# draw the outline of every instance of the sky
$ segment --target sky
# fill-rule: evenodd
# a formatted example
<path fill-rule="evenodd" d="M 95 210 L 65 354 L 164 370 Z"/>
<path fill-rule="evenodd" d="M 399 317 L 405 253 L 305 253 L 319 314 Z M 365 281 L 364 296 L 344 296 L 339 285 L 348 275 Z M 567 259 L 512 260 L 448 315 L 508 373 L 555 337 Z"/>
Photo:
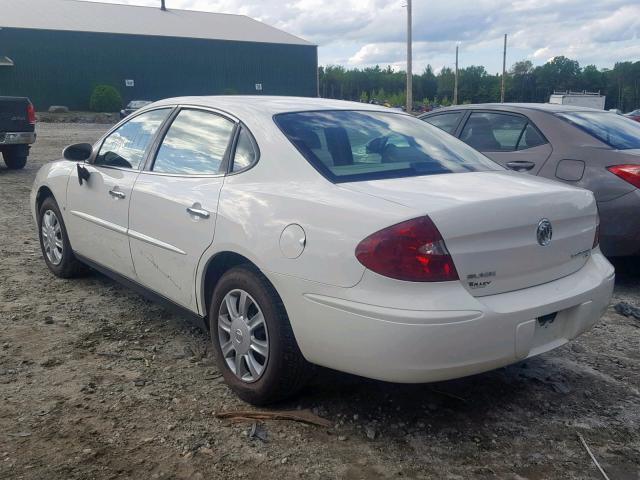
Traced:
<path fill-rule="evenodd" d="M 527 59 L 538 65 L 558 55 L 563 55 L 579 61 L 581 66 L 594 64 L 601 68 L 612 68 L 616 61 L 640 61 L 640 0 L 413 0 L 413 71 L 419 74 L 429 63 L 437 73 L 442 67 L 454 65 L 456 43 L 460 49 L 460 66 L 484 65 L 489 73 L 499 73 L 502 68 L 503 35 L 508 33 L 507 69 L 516 61 Z M 378 64 L 404 70 L 406 65 L 406 0 L 165 0 L 168 8 L 244 14 L 317 44 L 320 65 L 339 65 L 361 68 Z M 161 0 L 99 0 L 104 2 L 152 6 L 159 6 Z"/>

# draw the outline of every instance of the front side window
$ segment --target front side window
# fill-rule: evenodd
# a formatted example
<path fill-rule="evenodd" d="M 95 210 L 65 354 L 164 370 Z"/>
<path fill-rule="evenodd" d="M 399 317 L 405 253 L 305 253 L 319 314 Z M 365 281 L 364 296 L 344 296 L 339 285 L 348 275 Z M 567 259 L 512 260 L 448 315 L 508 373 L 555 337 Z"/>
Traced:
<path fill-rule="evenodd" d="M 246 128 L 242 128 L 239 133 L 234 156 L 232 172 L 237 172 L 245 169 L 252 165 L 257 159 L 257 152 L 253 141 L 249 133 Z"/>
<path fill-rule="evenodd" d="M 136 169 L 140 167 L 158 129 L 170 113 L 171 109 L 167 108 L 146 112 L 131 119 L 107 136 L 104 141 L 94 162 L 95 165 L 109 166 Z"/>
<path fill-rule="evenodd" d="M 452 112 L 450 113 L 445 113 L 434 115 L 429 116 L 422 118 L 422 120 L 433 125 L 450 134 L 454 134 L 457 126 L 464 112 Z"/>
<path fill-rule="evenodd" d="M 528 121 L 523 117 L 512 115 L 497 113 L 473 112 L 467 121 L 459 138 L 472 147 L 480 151 L 511 151 L 516 150 L 521 134 Z"/>
<path fill-rule="evenodd" d="M 280 114 L 275 116 L 275 122 L 295 147 L 320 173 L 333 182 L 359 181 L 383 178 L 395 178 L 447 173 L 502 170 L 498 165 L 439 129 L 427 127 L 421 120 L 407 115 L 375 111 L 318 111 Z"/>
<path fill-rule="evenodd" d="M 571 123 L 601 141 L 615 149 L 621 150 L 634 149 L 640 148 L 640 123 L 620 115 L 607 112 L 567 112 L 556 114 L 561 118 Z"/>
<path fill-rule="evenodd" d="M 234 126 L 233 122 L 217 114 L 198 110 L 187 110 L 181 110 L 167 131 L 158 151 L 153 167 L 154 172 L 177 174 L 214 174 L 219 173 L 230 141 Z"/>

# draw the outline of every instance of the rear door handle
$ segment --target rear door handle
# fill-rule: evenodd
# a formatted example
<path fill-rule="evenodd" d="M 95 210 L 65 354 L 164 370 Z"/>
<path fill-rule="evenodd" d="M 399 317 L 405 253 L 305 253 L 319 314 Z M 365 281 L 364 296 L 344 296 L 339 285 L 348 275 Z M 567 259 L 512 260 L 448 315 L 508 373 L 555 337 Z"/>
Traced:
<path fill-rule="evenodd" d="M 116 187 L 112 188 L 114 189 L 109 190 L 109 192 L 108 192 L 112 197 L 120 199 L 124 199 L 126 197 L 125 193 L 121 191 Z"/>
<path fill-rule="evenodd" d="M 535 167 L 535 163 L 528 161 L 511 161 L 506 164 L 507 167 L 512 170 L 521 172 L 525 171 L 529 171 Z"/>
<path fill-rule="evenodd" d="M 208 219 L 210 216 L 210 212 L 202 208 L 201 204 L 197 203 L 194 203 L 191 207 L 187 207 L 186 211 L 191 215 L 199 217 L 204 219 Z"/>

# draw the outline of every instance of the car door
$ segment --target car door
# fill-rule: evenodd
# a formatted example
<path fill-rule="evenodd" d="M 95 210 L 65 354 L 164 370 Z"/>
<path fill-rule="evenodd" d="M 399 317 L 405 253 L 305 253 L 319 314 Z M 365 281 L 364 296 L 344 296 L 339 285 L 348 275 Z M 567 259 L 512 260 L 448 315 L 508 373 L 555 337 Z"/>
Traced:
<path fill-rule="evenodd" d="M 537 174 L 552 152 L 551 145 L 533 123 L 523 115 L 512 113 L 502 112 L 472 111 L 465 123 L 459 138 L 469 145 L 503 166 L 513 170 Z"/>
<path fill-rule="evenodd" d="M 155 292 L 193 311 L 197 311 L 195 291 L 195 274 L 198 263 L 203 253 L 212 242 L 215 230 L 218 202 L 236 123 L 233 119 L 214 111 L 186 107 L 180 109 L 159 138 L 154 154 L 145 170 L 140 173 L 134 186 L 129 213 L 129 233 L 133 263 L 140 283 Z"/>
<path fill-rule="evenodd" d="M 65 221 L 74 251 L 87 258 L 122 275 L 134 279 L 135 275 L 131 258 L 127 233 L 129 204 L 134 183 L 160 127 L 170 114 L 172 108 L 162 108 L 141 113 L 107 134 L 94 150 L 94 154 L 90 160 L 80 166 L 88 171 L 89 177 L 80 183 L 78 177 L 78 169 L 72 172 L 67 188 L 67 201 L 68 215 L 65 215 Z"/>

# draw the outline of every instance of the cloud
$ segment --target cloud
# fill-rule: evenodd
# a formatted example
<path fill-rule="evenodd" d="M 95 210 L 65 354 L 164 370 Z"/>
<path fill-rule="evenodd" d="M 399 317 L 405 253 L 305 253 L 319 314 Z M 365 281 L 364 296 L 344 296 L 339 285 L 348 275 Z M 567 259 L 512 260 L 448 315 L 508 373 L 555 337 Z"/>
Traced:
<path fill-rule="evenodd" d="M 619 60 L 637 60 L 640 56 L 640 5 L 637 0 L 593 0 L 587 4 L 580 0 L 413 0 L 414 71 L 418 71 L 430 63 L 437 69 L 444 65 L 452 66 L 456 42 L 461 44 L 461 65 L 485 65 L 490 73 L 501 69 L 502 35 L 509 33 L 508 64 L 527 57 L 537 64 L 557 55 L 565 55 L 577 60 L 583 65 L 593 63 L 601 67 L 611 67 Z M 406 18 L 405 0 L 167 0 L 167 7 L 245 14 L 318 44 L 320 63 L 363 67 L 377 64 L 401 67 L 405 60 Z M 159 0 L 105 0 L 117 3 L 157 6 Z"/>

